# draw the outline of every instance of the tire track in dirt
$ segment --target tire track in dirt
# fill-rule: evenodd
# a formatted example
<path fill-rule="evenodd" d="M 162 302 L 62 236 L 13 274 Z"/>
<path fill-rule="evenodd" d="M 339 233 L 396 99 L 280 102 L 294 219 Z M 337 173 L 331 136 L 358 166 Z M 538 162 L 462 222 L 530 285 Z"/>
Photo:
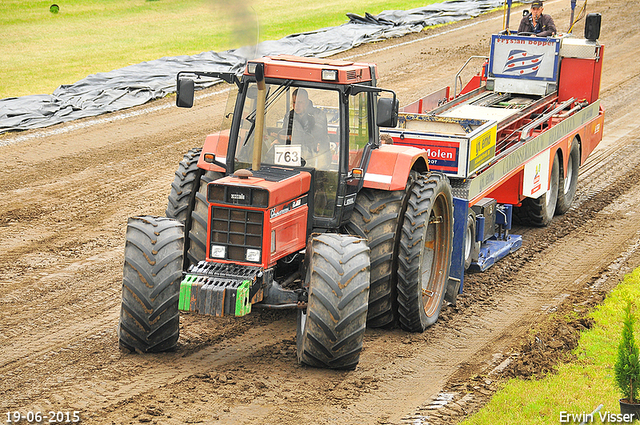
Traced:
<path fill-rule="evenodd" d="M 79 339 L 85 338 L 95 332 L 111 327 L 117 318 L 108 313 L 119 306 L 120 288 L 111 284 L 99 291 L 94 291 L 81 285 L 70 294 L 66 286 L 59 291 L 46 293 L 33 302 L 26 304 L 20 298 L 11 303 L 3 303 L 7 314 L 3 319 L 8 329 L 4 336 L 6 340 L 0 349 L 0 374 L 6 373 L 9 369 L 18 367 L 25 362 L 29 362 L 47 352 L 52 351 Z M 121 254 L 119 250 L 104 252 L 100 257 L 73 264 L 68 268 L 41 281 L 46 286 L 62 279 L 72 285 L 84 273 L 78 273 L 77 268 L 86 268 L 86 274 L 90 276 L 94 269 L 103 269 L 104 260 L 120 258 Z M 69 306 L 62 306 L 62 311 L 47 308 L 62 296 L 69 297 Z M 17 319 L 15 312 L 19 309 L 23 312 L 30 313 L 28 321 Z M 89 312 L 79 324 L 73 314 L 77 311 Z M 61 291 L 65 294 L 56 293 Z"/>
<path fill-rule="evenodd" d="M 62 367 L 54 380 L 48 379 L 38 389 L 22 388 L 3 392 L 2 407 L 17 406 L 27 408 L 29 401 L 44 405 L 60 402 L 88 412 L 96 412 L 106 407 L 115 405 L 135 395 L 156 389 L 209 369 L 248 357 L 284 334 L 295 332 L 295 323 L 287 320 L 277 320 L 262 326 L 252 328 L 236 337 L 187 353 L 183 349 L 177 352 L 152 355 L 143 355 L 128 354 L 111 349 L 111 358 L 118 361 L 121 370 L 104 370 L 99 363 L 90 361 L 78 366 L 70 356 L 75 350 L 86 351 L 91 341 L 106 339 L 117 347 L 116 324 L 120 305 L 106 312 L 101 319 L 74 327 L 67 332 L 75 338 L 64 342 L 64 338 L 56 338 L 42 353 L 20 360 L 22 369 L 33 368 L 53 359 Z M 10 373 L 0 370 L 10 383 L 21 374 L 20 370 Z M 91 325 L 102 325 L 102 330 L 90 332 Z M 167 365 L 160 371 L 153 366 L 159 363 Z M 135 380 L 121 378 L 135 372 Z M 108 347 L 101 346 L 97 348 L 108 350 Z"/>
<path fill-rule="evenodd" d="M 554 271 L 552 283 L 559 279 L 565 282 L 550 293 L 549 302 L 541 304 L 539 316 L 543 318 L 548 314 L 555 313 L 559 306 L 568 298 L 572 299 L 570 311 L 587 303 L 591 297 L 597 299 L 602 297 L 601 292 L 605 293 L 615 287 L 625 274 L 634 268 L 640 260 L 640 228 L 635 224 L 640 216 L 640 212 L 628 207 L 638 202 L 637 185 L 601 211 L 578 231 L 567 237 L 567 250 L 560 249 L 566 244 L 558 245 L 544 253 L 544 257 L 552 257 L 551 262 L 563 261 L 567 262 L 561 270 L 546 268 Z M 444 388 L 450 389 L 446 394 L 440 394 L 440 400 L 448 399 L 448 403 L 439 403 L 435 395 L 403 418 L 400 423 L 441 425 L 455 423 L 478 410 L 499 386 L 493 386 L 490 393 L 483 385 L 487 387 L 492 385 L 492 380 L 501 377 L 502 372 L 514 359 L 518 359 L 519 353 L 512 350 L 522 348 L 506 335 L 512 345 L 506 345 L 507 350 L 497 351 L 497 347 L 488 347 L 484 356 L 488 360 L 486 364 L 477 363 L 466 367 L 457 372 Z M 612 245 L 602 242 L 611 234 L 616 235 Z M 633 223 L 627 235 L 616 230 L 625 228 L 629 223 Z M 590 269 L 581 269 L 582 263 L 593 261 Z M 516 329 L 513 333 L 521 331 L 524 339 L 529 329 Z M 540 335 L 552 339 L 560 335 Z M 613 226 L 602 225 L 609 222 L 615 222 Z M 598 258 L 604 251 L 607 256 Z M 616 257 L 616 248 L 621 249 Z M 576 288 L 580 295 L 576 298 Z M 540 323 L 539 319 L 533 323 Z"/>

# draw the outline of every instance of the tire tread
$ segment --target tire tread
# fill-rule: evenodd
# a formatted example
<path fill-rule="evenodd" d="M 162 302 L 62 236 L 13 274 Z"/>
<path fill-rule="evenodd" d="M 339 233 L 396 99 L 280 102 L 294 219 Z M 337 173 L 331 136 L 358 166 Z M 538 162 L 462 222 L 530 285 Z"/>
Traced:
<path fill-rule="evenodd" d="M 176 220 L 162 217 L 143 216 L 130 218 L 127 228 L 122 289 L 122 299 L 119 328 L 119 342 L 121 347 L 130 351 L 151 352 L 166 351 L 176 348 L 179 335 L 179 313 L 178 309 L 179 289 L 182 274 L 183 252 L 183 224 Z"/>

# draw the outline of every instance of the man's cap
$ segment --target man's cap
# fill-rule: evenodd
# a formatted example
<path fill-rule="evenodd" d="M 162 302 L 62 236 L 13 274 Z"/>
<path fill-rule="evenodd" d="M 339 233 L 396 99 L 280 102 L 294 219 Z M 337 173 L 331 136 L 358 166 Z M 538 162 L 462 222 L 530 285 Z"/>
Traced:
<path fill-rule="evenodd" d="M 543 7 L 543 1 L 537 0 L 535 1 L 533 1 L 531 5 L 532 8 L 538 8 Z"/>

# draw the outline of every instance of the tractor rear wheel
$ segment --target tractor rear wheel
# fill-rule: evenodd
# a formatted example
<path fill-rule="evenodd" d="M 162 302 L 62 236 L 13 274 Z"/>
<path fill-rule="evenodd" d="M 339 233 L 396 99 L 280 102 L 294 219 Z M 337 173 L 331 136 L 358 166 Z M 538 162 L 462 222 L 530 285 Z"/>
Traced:
<path fill-rule="evenodd" d="M 449 274 L 453 242 L 453 199 L 448 178 L 444 174 L 432 173 L 419 177 L 412 187 L 403 222 L 398 259 L 398 307 L 400 324 L 406 331 L 421 332 L 437 321 L 444 301 Z"/>
<path fill-rule="evenodd" d="M 175 349 L 179 335 L 179 317 L 178 304 L 180 284 L 182 276 L 183 250 L 184 237 L 182 224 L 175 220 L 162 217 L 143 216 L 130 218 L 127 226 L 123 278 L 122 299 L 119 328 L 119 343 L 121 347 L 130 351 L 149 352 L 160 352 Z"/>
<path fill-rule="evenodd" d="M 307 271 L 308 301 L 306 308 L 298 311 L 297 328 L 297 353 L 299 362 L 312 366 L 336 369 L 354 369 L 358 364 L 363 344 L 366 322 L 369 292 L 369 250 L 365 240 L 347 235 L 326 233 L 313 237 L 308 247 L 308 267 Z"/>
<path fill-rule="evenodd" d="M 208 215 L 209 213 L 207 197 L 207 184 L 224 176 L 220 172 L 206 171 L 201 177 L 198 182 L 199 188 L 195 195 L 193 210 L 190 212 L 191 220 L 188 227 L 185 227 L 185 263 L 184 268 L 186 271 L 191 264 L 196 264 L 200 261 L 205 260 L 206 256 L 207 226 Z"/>
<path fill-rule="evenodd" d="M 513 216 L 519 224 L 541 227 L 548 226 L 551 222 L 555 213 L 558 196 L 559 172 L 559 160 L 557 154 L 554 159 L 550 177 L 550 182 L 549 190 L 537 199 L 529 198 L 525 198 L 522 202 L 521 206 L 513 209 Z"/>
<path fill-rule="evenodd" d="M 171 185 L 171 190 L 168 199 L 168 204 L 165 213 L 166 217 L 173 218 L 183 223 L 187 227 L 193 207 L 196 193 L 198 189 L 203 170 L 197 167 L 197 165 L 201 152 L 202 148 L 193 148 L 185 154 L 180 162 L 173 181 Z"/>
<path fill-rule="evenodd" d="M 574 136 L 570 149 L 569 157 L 566 169 L 566 177 L 561 174 L 559 175 L 558 196 L 555 213 L 559 215 L 565 214 L 571 206 L 575 197 L 577 185 L 580 163 L 580 150 L 578 140 Z"/>
<path fill-rule="evenodd" d="M 346 229 L 351 233 L 367 239 L 370 250 L 371 267 L 370 274 L 369 306 L 367 318 L 367 326 L 374 328 L 386 326 L 394 323 L 397 315 L 396 296 L 396 284 L 393 274 L 398 246 L 397 242 L 399 233 L 399 218 L 402 213 L 402 203 L 406 191 L 387 191 L 364 188 L 358 193 L 355 206 Z"/>
<path fill-rule="evenodd" d="M 193 148 L 186 153 L 179 165 L 171 186 L 171 191 L 168 198 L 168 205 L 165 213 L 167 217 L 176 219 L 184 224 L 185 239 L 184 246 L 184 271 L 191 265 L 205 259 L 206 251 L 206 222 L 208 215 L 208 204 L 206 200 L 206 183 L 223 177 L 223 173 L 207 171 L 197 167 L 202 148 Z M 198 213 L 194 214 L 197 208 Z"/>

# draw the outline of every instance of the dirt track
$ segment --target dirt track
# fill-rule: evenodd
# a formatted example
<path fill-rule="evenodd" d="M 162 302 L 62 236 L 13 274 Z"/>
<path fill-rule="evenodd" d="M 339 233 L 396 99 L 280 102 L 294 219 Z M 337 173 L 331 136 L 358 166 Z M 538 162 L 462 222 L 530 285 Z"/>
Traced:
<path fill-rule="evenodd" d="M 258 311 L 242 319 L 217 319 L 183 314 L 178 352 L 143 356 L 122 353 L 118 348 L 116 330 L 120 305 L 124 234 L 128 216 L 144 213 L 163 215 L 173 173 L 184 152 L 203 143 L 204 135 L 214 130 L 227 97 L 222 87 L 214 88 L 199 99 L 194 110 L 177 110 L 172 97 L 131 111 L 0 138 L 0 210 L 0 416 L 12 411 L 49 411 L 79 411 L 84 423 L 111 424 L 149 422 L 163 424 L 198 423 L 294 424 L 307 423 L 447 423 L 439 409 L 430 409 L 431 401 L 443 391 L 477 374 L 499 375 L 521 336 L 567 298 L 580 305 L 591 295 L 615 286 L 623 272 L 640 265 L 640 123 L 636 112 L 640 107 L 640 42 L 640 2 L 590 1 L 590 11 L 603 13 L 602 41 L 606 46 L 601 98 L 606 111 L 605 138 L 581 171 L 576 204 L 564 217 L 557 217 L 547 229 L 515 229 L 524 235 L 523 248 L 484 273 L 466 275 L 465 290 L 457 307 L 447 309 L 439 322 L 423 334 L 410 334 L 397 330 L 368 330 L 359 368 L 353 372 L 334 372 L 297 366 L 295 356 L 295 321 L 293 312 Z M 487 55 L 489 35 L 503 27 L 500 11 L 474 20 L 387 42 L 365 46 L 339 56 L 378 63 L 381 85 L 396 90 L 403 104 L 453 82 L 453 75 L 470 55 Z M 567 29 L 569 1 L 548 1 L 544 9 L 554 15 L 559 29 Z M 453 394 L 463 410 L 475 395 Z"/>

